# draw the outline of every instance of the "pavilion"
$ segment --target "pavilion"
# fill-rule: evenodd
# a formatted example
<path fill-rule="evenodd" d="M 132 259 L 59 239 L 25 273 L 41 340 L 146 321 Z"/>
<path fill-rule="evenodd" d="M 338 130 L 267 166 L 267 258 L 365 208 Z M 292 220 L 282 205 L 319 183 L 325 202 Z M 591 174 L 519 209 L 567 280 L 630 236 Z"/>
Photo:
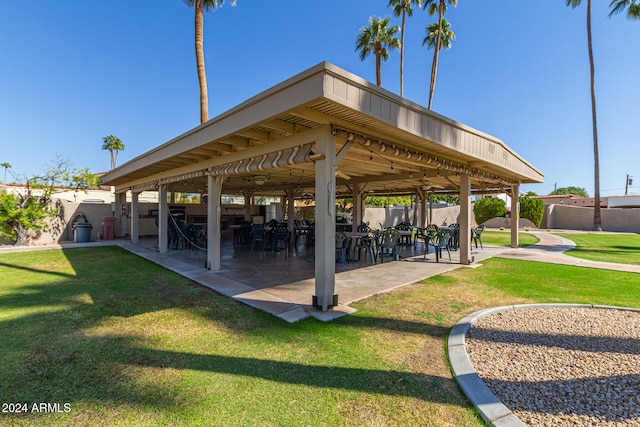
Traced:
<path fill-rule="evenodd" d="M 426 219 L 425 203 L 431 193 L 454 193 L 460 195 L 460 263 L 471 264 L 470 230 L 472 218 L 471 196 L 509 192 L 512 196 L 511 212 L 518 212 L 519 184 L 543 182 L 543 174 L 498 139 L 415 104 L 325 61 L 259 94 L 230 110 L 105 174 L 101 184 L 116 187 L 116 212 L 126 200 L 127 191 L 131 193 L 131 216 L 130 235 L 133 243 L 138 243 L 138 196 L 142 191 L 158 190 L 160 200 L 158 208 L 159 252 L 168 252 L 168 192 L 199 192 L 207 195 L 207 269 L 220 269 L 221 249 L 220 199 L 222 194 L 243 194 L 248 201 L 255 194 L 286 196 L 289 227 L 293 227 L 294 199 L 312 196 L 315 201 L 315 300 L 318 308 L 325 311 L 334 306 L 335 268 L 335 197 L 353 197 L 354 228 L 359 224 L 364 212 L 364 198 L 368 195 L 418 195 L 422 204 L 420 225 L 424 227 Z M 513 248 L 518 246 L 518 215 L 512 215 L 511 238 Z"/>

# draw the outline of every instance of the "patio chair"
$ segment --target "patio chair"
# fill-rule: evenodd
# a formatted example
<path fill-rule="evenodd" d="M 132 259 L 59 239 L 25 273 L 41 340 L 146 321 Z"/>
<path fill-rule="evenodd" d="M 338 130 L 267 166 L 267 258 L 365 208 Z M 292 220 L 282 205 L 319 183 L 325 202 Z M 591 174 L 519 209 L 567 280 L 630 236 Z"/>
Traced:
<path fill-rule="evenodd" d="M 451 256 L 449 248 L 450 240 L 452 235 L 446 230 L 439 230 L 437 234 L 432 238 L 428 244 L 434 248 L 436 256 L 436 262 L 439 262 L 439 260 L 442 256 L 442 249 L 446 249 L 449 256 L 450 263 L 451 261 Z"/>
<path fill-rule="evenodd" d="M 345 233 L 341 232 L 336 232 L 335 237 L 336 262 L 340 262 L 343 266 L 348 260 L 348 252 L 350 240 Z"/>
<path fill-rule="evenodd" d="M 281 226 L 277 226 L 271 230 L 271 239 L 272 251 L 273 253 L 276 249 L 280 249 L 279 245 L 282 244 L 285 251 L 285 256 L 289 256 L 288 255 L 290 236 L 289 230 L 285 227 Z"/>
<path fill-rule="evenodd" d="M 408 232 L 412 230 L 410 224 L 406 222 L 402 222 L 395 226 L 395 230 L 403 232 Z M 400 244 L 405 245 L 409 246 L 413 244 L 412 235 L 414 233 L 407 235 L 401 235 L 401 239 Z"/>
<path fill-rule="evenodd" d="M 252 253 L 256 245 L 261 244 L 262 252 L 264 253 L 266 245 L 267 236 L 266 235 L 266 231 L 262 225 L 254 224 L 251 229 L 252 240 L 251 247 L 251 251 Z"/>
<path fill-rule="evenodd" d="M 243 245 L 251 242 L 251 229 L 253 224 L 248 221 L 243 221 L 238 228 L 234 229 L 234 246 L 237 244 Z"/>
<path fill-rule="evenodd" d="M 435 233 L 429 233 L 423 228 L 418 228 L 415 235 L 416 247 L 417 245 L 417 241 L 422 240 L 423 244 L 423 259 L 426 259 L 426 254 L 430 253 L 429 252 L 429 242 L 434 234 Z"/>
<path fill-rule="evenodd" d="M 369 264 L 375 264 L 377 259 L 376 252 L 375 240 L 372 235 L 368 235 L 357 238 L 355 243 L 353 246 L 353 258 L 355 258 L 357 252 L 357 260 L 360 261 L 361 255 L 362 250 L 365 250 L 365 254 L 369 261 Z"/>
<path fill-rule="evenodd" d="M 485 224 L 483 224 L 478 226 L 478 227 L 474 229 L 472 227 L 471 231 L 471 235 L 472 243 L 475 243 L 475 247 L 477 250 L 478 244 L 479 241 L 481 249 L 483 249 L 482 241 L 481 239 L 481 235 L 485 228 Z"/>
<path fill-rule="evenodd" d="M 392 256 L 397 262 L 399 259 L 398 244 L 400 240 L 400 235 L 397 230 L 389 229 L 384 230 L 380 231 L 376 234 L 376 245 L 378 250 L 378 254 L 381 264 L 384 260 L 384 256 Z"/>

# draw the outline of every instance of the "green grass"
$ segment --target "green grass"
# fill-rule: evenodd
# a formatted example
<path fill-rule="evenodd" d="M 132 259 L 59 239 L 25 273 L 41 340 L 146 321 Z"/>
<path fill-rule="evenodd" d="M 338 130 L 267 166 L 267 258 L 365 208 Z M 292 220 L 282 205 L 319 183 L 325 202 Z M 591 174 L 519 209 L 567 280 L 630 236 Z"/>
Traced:
<path fill-rule="evenodd" d="M 640 234 L 600 234 L 557 234 L 576 243 L 576 248 L 566 252 L 565 254 L 588 260 L 640 265 Z"/>
<path fill-rule="evenodd" d="M 70 413 L 0 414 L 0 425 L 50 426 L 265 425 L 299 426 L 318 425 L 407 425 L 468 426 L 483 425 L 452 379 L 445 353 L 446 336 L 452 325 L 469 312 L 492 306 L 528 302 L 578 302 L 640 307 L 640 275 L 502 259 L 488 259 L 480 269 L 461 269 L 353 304 L 359 312 L 326 324 L 310 319 L 290 325 L 268 314 L 231 301 L 117 247 L 94 248 L 3 254 L 0 261 L 0 402 L 28 402 L 70 403 Z"/>
<path fill-rule="evenodd" d="M 510 231 L 484 231 L 481 236 L 483 244 L 486 244 L 502 246 L 510 246 L 511 242 L 511 236 Z M 539 242 L 539 239 L 535 236 L 531 234 L 523 233 L 519 233 L 519 242 L 521 247 L 533 245 Z"/>

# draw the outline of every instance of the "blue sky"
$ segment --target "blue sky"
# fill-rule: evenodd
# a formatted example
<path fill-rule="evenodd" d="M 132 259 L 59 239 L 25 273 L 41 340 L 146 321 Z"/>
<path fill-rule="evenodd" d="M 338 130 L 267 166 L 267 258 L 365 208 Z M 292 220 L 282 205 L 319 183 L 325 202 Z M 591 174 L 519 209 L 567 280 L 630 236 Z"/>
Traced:
<path fill-rule="evenodd" d="M 193 43 L 193 11 L 180 0 L 60 0 L 36 0 L 28 2 L 0 1 L 0 163 L 10 162 L 11 172 L 27 177 L 38 173 L 58 155 L 69 159 L 74 167 L 99 172 L 109 170 L 109 152 L 101 150 L 102 137 L 113 133 L 126 144 L 118 159 L 119 165 L 199 125 L 199 95 Z M 593 152 L 586 31 L 586 3 L 575 10 L 565 6 L 565 0 L 516 1 L 497 0 L 463 1 L 446 13 L 456 37 L 451 50 L 441 52 L 433 110 L 500 138 L 545 174 L 545 184 L 523 187 L 544 195 L 559 186 L 582 186 L 593 196 Z M 234 8 L 229 4 L 205 17 L 205 53 L 212 118 L 254 95 L 324 60 L 370 80 L 375 81 L 374 57 L 361 61 L 354 50 L 356 37 L 370 16 L 392 15 L 386 0 L 310 0 L 278 5 L 266 0 L 239 0 Z M 597 0 L 592 7 L 601 172 L 601 196 L 623 194 L 627 173 L 635 178 L 629 193 L 640 193 L 640 86 L 637 79 L 640 63 L 640 21 L 631 21 L 623 15 L 608 17 L 608 0 Z M 432 51 L 422 46 L 426 26 L 436 20 L 420 8 L 407 23 L 404 97 L 425 106 L 427 102 Z M 399 52 L 395 51 L 382 67 L 382 83 L 385 88 L 399 94 Z"/>

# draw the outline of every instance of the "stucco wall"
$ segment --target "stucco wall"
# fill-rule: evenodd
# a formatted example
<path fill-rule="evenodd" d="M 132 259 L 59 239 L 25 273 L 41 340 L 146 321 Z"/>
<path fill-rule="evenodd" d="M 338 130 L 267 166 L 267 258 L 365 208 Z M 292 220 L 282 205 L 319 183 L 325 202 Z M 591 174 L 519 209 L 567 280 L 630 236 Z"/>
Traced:
<path fill-rule="evenodd" d="M 545 212 L 542 227 L 552 229 L 569 229 L 590 231 L 593 227 L 593 208 L 558 205 L 545 205 Z M 640 208 L 633 208 L 631 209 L 601 209 L 602 228 L 605 231 L 640 233 Z"/>
<path fill-rule="evenodd" d="M 371 228 L 379 228 L 381 223 L 383 227 L 394 226 L 402 222 L 407 221 L 413 224 L 414 213 L 414 209 L 402 207 L 374 208 L 369 207 L 365 209 L 363 221 L 368 222 Z M 432 211 L 433 215 L 432 223 L 441 226 L 459 222 L 459 217 L 460 211 L 459 206 L 453 206 L 449 207 L 434 207 Z M 420 219 L 420 209 L 418 206 L 417 219 L 418 226 Z"/>

